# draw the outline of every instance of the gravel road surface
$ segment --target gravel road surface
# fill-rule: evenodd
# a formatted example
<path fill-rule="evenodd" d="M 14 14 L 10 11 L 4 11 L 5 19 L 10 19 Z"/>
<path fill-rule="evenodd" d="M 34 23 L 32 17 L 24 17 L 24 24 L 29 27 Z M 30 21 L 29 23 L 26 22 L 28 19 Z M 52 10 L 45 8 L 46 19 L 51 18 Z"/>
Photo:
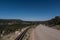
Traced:
<path fill-rule="evenodd" d="M 44 25 L 40 25 L 42 24 L 39 25 L 34 29 L 33 30 L 31 33 L 30 38 L 30 40 L 60 40 L 60 31 L 59 31 L 55 29 L 50 28 Z"/>

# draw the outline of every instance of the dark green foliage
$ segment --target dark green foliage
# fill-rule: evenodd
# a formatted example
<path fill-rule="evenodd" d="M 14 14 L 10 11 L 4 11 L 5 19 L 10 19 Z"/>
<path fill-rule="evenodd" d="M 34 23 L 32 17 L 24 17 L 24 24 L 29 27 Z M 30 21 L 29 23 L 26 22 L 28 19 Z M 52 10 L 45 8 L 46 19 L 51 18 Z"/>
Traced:
<path fill-rule="evenodd" d="M 52 20 L 44 21 L 43 24 L 55 26 L 53 25 L 60 25 L 60 16 L 55 16 L 57 17 L 50 19 Z"/>
<path fill-rule="evenodd" d="M 55 16 L 57 17 L 50 19 L 52 20 L 45 21 L 42 23 L 50 27 L 52 27 L 56 29 L 60 30 L 60 16 Z M 56 25 L 57 25 L 57 26 L 56 27 Z"/>
<path fill-rule="evenodd" d="M 4 32 L 5 30 L 4 35 L 7 34 L 8 34 L 15 31 L 19 29 L 21 30 L 21 29 L 26 27 L 29 26 L 33 25 L 34 23 L 33 22 L 29 22 L 28 20 L 28 22 L 20 20 L 14 19 L 9 19 L 11 20 L 7 19 L 0 19 L 0 34 L 2 34 L 3 30 Z"/>
<path fill-rule="evenodd" d="M 60 16 L 56 16 L 56 17 L 52 19 L 49 21 L 48 21 L 50 25 L 60 25 Z"/>

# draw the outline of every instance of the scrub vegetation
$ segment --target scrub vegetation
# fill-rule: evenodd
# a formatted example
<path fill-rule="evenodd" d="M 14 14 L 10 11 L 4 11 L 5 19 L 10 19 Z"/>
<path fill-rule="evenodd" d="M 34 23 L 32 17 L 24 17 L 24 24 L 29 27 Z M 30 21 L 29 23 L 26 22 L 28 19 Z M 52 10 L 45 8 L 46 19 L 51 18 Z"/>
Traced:
<path fill-rule="evenodd" d="M 0 19 L 0 37 L 1 35 L 1 34 L 6 35 L 10 33 L 17 31 L 15 30 L 19 30 L 22 31 L 20 30 L 28 26 L 34 25 L 34 22 L 28 21 L 24 21 L 17 19 Z"/>
<path fill-rule="evenodd" d="M 55 16 L 57 17 L 53 18 L 50 20 L 42 22 L 42 24 L 44 24 L 50 27 L 60 30 L 60 16 Z"/>

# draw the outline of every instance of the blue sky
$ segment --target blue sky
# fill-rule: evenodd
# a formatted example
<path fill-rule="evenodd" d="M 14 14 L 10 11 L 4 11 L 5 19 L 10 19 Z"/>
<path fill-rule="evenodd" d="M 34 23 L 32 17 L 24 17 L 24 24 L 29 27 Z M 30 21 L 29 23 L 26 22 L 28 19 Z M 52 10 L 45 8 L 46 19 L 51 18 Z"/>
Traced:
<path fill-rule="evenodd" d="M 36 21 L 34 20 L 39 21 L 40 19 L 40 21 L 44 20 L 48 20 L 56 16 L 60 16 L 60 0 L 0 0 L 0 18 L 3 19 L 18 19 L 27 20 L 31 20 Z"/>

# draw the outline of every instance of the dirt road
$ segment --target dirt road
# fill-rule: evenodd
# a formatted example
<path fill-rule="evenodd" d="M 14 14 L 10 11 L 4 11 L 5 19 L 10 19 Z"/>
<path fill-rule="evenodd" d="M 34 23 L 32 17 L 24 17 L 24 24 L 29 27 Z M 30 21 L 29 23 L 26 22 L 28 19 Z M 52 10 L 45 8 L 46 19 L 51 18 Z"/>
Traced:
<path fill-rule="evenodd" d="M 60 40 L 60 31 L 53 29 L 43 25 L 40 25 L 36 27 L 32 32 L 30 36 L 30 40 Z"/>

